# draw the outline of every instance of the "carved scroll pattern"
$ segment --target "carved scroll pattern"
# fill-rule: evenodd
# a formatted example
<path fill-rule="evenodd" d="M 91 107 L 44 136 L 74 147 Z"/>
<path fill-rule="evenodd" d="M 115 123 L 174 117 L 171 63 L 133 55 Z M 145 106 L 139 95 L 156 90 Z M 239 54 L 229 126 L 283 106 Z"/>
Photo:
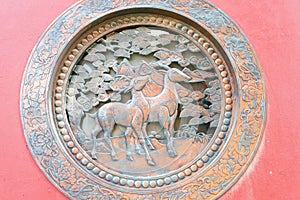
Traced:
<path fill-rule="evenodd" d="M 27 68 L 23 82 L 21 113 L 26 137 L 38 164 L 48 176 L 52 177 L 53 183 L 72 198 L 81 199 L 129 199 L 126 195 L 101 187 L 89 179 L 77 169 L 70 167 L 66 170 L 65 166 L 71 166 L 70 162 L 64 157 L 57 145 L 56 139 L 49 133 L 50 125 L 46 111 L 47 86 L 52 64 L 58 57 L 61 48 L 80 26 L 90 22 L 92 18 L 97 16 L 109 8 L 136 3 L 141 4 L 147 4 L 147 1 L 124 1 L 120 2 L 100 1 L 93 0 L 88 2 L 84 1 L 74 6 L 52 25 L 51 29 L 45 34 L 33 54 Z M 233 66 L 238 73 L 242 95 L 240 105 L 242 109 L 238 114 L 238 120 L 237 129 L 231 137 L 231 141 L 228 145 L 221 159 L 206 174 L 202 175 L 193 183 L 189 184 L 184 188 L 185 192 L 156 194 L 158 196 L 146 195 L 137 195 L 135 199 L 158 199 L 185 199 L 198 198 L 209 199 L 220 195 L 228 188 L 241 172 L 245 170 L 251 159 L 261 137 L 261 128 L 265 111 L 265 99 L 263 89 L 263 82 L 256 58 L 247 40 L 235 25 L 223 14 L 205 1 L 194 2 L 190 1 L 182 1 L 178 2 L 170 0 L 168 1 L 152 1 L 154 6 L 159 3 L 187 13 L 213 32 L 214 36 L 219 38 L 219 42 L 226 45 L 226 50 L 235 61 L 236 65 Z"/>

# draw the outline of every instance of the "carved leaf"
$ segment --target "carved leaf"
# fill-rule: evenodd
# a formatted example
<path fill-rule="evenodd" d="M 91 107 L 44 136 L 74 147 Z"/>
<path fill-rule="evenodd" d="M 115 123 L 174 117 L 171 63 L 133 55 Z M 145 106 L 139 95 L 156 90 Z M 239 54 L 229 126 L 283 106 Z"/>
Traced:
<path fill-rule="evenodd" d="M 85 88 L 84 83 L 71 83 L 69 87 L 72 88 L 76 89 L 77 92 L 79 88 L 80 89 Z"/>
<path fill-rule="evenodd" d="M 124 49 L 119 49 L 115 51 L 114 54 L 115 57 L 124 57 L 129 59 L 130 58 L 130 54 L 129 51 L 128 51 Z"/>
<path fill-rule="evenodd" d="M 190 65 L 189 61 L 187 59 L 183 59 L 179 61 L 178 64 L 182 67 L 186 67 Z"/>
<path fill-rule="evenodd" d="M 78 73 L 82 72 L 86 72 L 90 73 L 93 69 L 93 67 L 87 64 L 84 64 L 81 69 L 78 70 Z"/>
<path fill-rule="evenodd" d="M 159 60 L 157 63 L 161 66 L 159 67 L 163 66 L 167 66 L 171 64 L 172 62 L 173 61 L 169 58 L 167 59 Z"/>
<path fill-rule="evenodd" d="M 169 58 L 170 56 L 170 52 L 162 50 L 158 51 L 154 54 L 155 57 L 161 60 L 164 60 Z"/>
<path fill-rule="evenodd" d="M 151 45 L 151 44 L 142 37 L 137 37 L 132 40 L 132 44 L 133 46 L 137 46 L 142 49 L 146 48 Z"/>
<path fill-rule="evenodd" d="M 186 97 L 190 95 L 191 93 L 191 91 L 179 84 L 177 84 L 175 85 L 177 93 L 180 99 L 181 98 Z"/>
<path fill-rule="evenodd" d="M 119 77 L 114 80 L 110 85 L 110 88 L 114 91 L 122 91 L 126 89 L 129 85 L 130 84 L 130 80 L 127 78 L 123 76 L 121 77 Z"/>
<path fill-rule="evenodd" d="M 207 88 L 204 90 L 204 94 L 210 95 L 210 96 L 215 94 L 216 92 L 215 88 Z"/>
<path fill-rule="evenodd" d="M 184 97 L 180 99 L 180 103 L 183 104 L 189 104 L 193 102 L 193 99 L 189 97 Z"/>
<path fill-rule="evenodd" d="M 68 96 L 67 103 L 67 109 L 70 114 L 72 114 L 74 110 L 82 109 L 81 108 L 81 107 L 79 103 L 77 101 L 75 97 L 76 96 Z"/>
<path fill-rule="evenodd" d="M 78 74 L 81 78 L 86 79 L 90 78 L 89 74 L 86 72 L 79 72 Z"/>
<path fill-rule="evenodd" d="M 103 73 L 108 72 L 109 72 L 109 68 L 105 65 L 100 66 L 98 68 L 99 72 Z"/>
<path fill-rule="evenodd" d="M 97 100 L 101 102 L 105 102 L 109 100 L 109 95 L 105 92 L 106 93 L 101 92 L 100 94 L 100 91 L 98 97 L 97 95 Z"/>
<path fill-rule="evenodd" d="M 183 57 L 181 53 L 176 52 L 172 51 L 170 57 L 171 61 L 174 62 L 178 62 L 184 59 L 183 58 Z"/>
<path fill-rule="evenodd" d="M 207 101 L 208 100 L 211 102 L 220 102 L 221 100 L 221 93 L 220 89 L 214 92 L 214 93 L 207 97 Z"/>
<path fill-rule="evenodd" d="M 96 97 L 92 97 L 90 101 L 92 105 L 93 106 L 97 106 L 99 103 L 98 99 Z"/>
<path fill-rule="evenodd" d="M 85 85 L 87 88 L 91 88 L 98 87 L 99 83 L 96 79 L 92 79 L 92 80 L 88 82 L 87 81 Z"/>
<path fill-rule="evenodd" d="M 73 75 L 71 79 L 71 83 L 84 83 L 85 82 L 83 78 L 81 76 Z"/>
<path fill-rule="evenodd" d="M 160 37 L 168 39 L 171 41 L 177 41 L 177 35 L 168 33 L 166 34 L 160 34 Z"/>
<path fill-rule="evenodd" d="M 190 115 L 192 117 L 197 117 L 198 118 L 202 115 L 202 111 L 192 111 Z"/>
<path fill-rule="evenodd" d="M 201 78 L 207 79 L 208 78 L 212 78 L 216 77 L 216 74 L 214 73 L 208 72 L 201 70 L 194 70 L 193 72 L 201 76 L 203 77 Z"/>
<path fill-rule="evenodd" d="M 106 52 L 107 51 L 106 46 L 105 46 L 102 44 L 97 44 L 93 47 L 96 51 L 101 52 Z"/>
<path fill-rule="evenodd" d="M 98 60 L 100 60 L 104 61 L 106 59 L 104 55 L 100 53 L 91 54 L 93 53 L 86 55 L 83 59 L 86 61 L 90 62 L 94 62 Z"/>
<path fill-rule="evenodd" d="M 119 66 L 117 60 L 111 59 L 104 62 L 104 67 L 109 69 L 106 71 L 106 70 L 102 72 L 109 72 L 110 69 L 114 69 L 112 70 L 117 73 L 119 70 Z"/>
<path fill-rule="evenodd" d="M 196 64 L 196 67 L 201 70 L 208 70 L 212 68 L 208 60 L 206 59 L 204 59 L 202 60 Z"/>
<path fill-rule="evenodd" d="M 138 31 L 139 31 L 139 33 L 143 34 L 141 36 L 145 35 L 149 35 L 147 34 L 151 32 L 152 31 L 148 28 L 146 27 L 142 27 L 142 26 L 135 29 Z"/>
<path fill-rule="evenodd" d="M 78 65 L 74 68 L 74 72 L 77 73 L 80 71 L 86 71 L 84 70 L 82 65 Z"/>
<path fill-rule="evenodd" d="M 186 97 L 189 96 L 190 92 L 191 91 L 185 90 L 177 90 L 177 93 L 180 98 Z"/>
<path fill-rule="evenodd" d="M 172 41 L 168 38 L 159 38 L 158 41 L 162 46 L 165 46 L 170 44 L 171 42 Z"/>
<path fill-rule="evenodd" d="M 206 96 L 204 94 L 199 91 L 193 91 L 191 95 L 191 98 L 196 101 L 197 101 L 204 98 Z"/>
<path fill-rule="evenodd" d="M 175 50 L 178 52 L 183 52 L 188 50 L 188 47 L 184 44 L 179 44 L 175 46 Z"/>
<path fill-rule="evenodd" d="M 218 127 L 218 120 L 215 120 L 210 123 L 210 127 L 213 128 Z"/>
<path fill-rule="evenodd" d="M 111 88 L 110 87 L 110 83 L 108 82 L 101 82 L 100 86 L 105 90 L 110 90 Z"/>
<path fill-rule="evenodd" d="M 187 47 L 190 51 L 195 53 L 196 52 L 200 52 L 200 49 L 193 43 L 188 43 Z"/>
<path fill-rule="evenodd" d="M 79 96 L 77 100 L 78 102 L 81 106 L 83 110 L 84 111 L 86 112 L 90 110 L 91 108 L 92 110 L 92 106 L 91 102 L 90 102 L 88 97 L 81 93 L 81 94 L 80 98 Z"/>
<path fill-rule="evenodd" d="M 121 101 L 121 95 L 118 93 L 114 92 L 110 94 L 109 95 L 109 99 L 110 97 L 111 101 L 117 101 L 115 102 Z"/>
<path fill-rule="evenodd" d="M 104 65 L 104 62 L 100 60 L 98 60 L 92 63 L 92 65 L 96 67 L 96 68 L 101 67 Z"/>
<path fill-rule="evenodd" d="M 130 47 L 132 45 L 128 42 L 120 42 L 119 45 L 122 49 L 125 49 Z"/>
<path fill-rule="evenodd" d="M 196 66 L 201 60 L 197 57 L 196 56 L 192 56 L 189 58 L 189 62 L 194 65 Z"/>
<path fill-rule="evenodd" d="M 102 72 L 98 70 L 94 70 L 90 73 L 90 77 L 94 78 L 99 77 L 100 77 L 103 72 Z"/>
<path fill-rule="evenodd" d="M 150 46 L 148 47 L 143 49 L 140 53 L 142 55 L 148 55 L 160 49 L 156 46 Z"/>
<path fill-rule="evenodd" d="M 203 82 L 204 80 L 202 76 L 200 75 L 202 74 L 194 73 L 196 72 L 192 71 L 188 68 L 185 68 L 181 71 L 183 72 L 188 75 L 188 76 L 192 78 L 189 82 Z"/>
<path fill-rule="evenodd" d="M 215 88 L 216 89 L 220 88 L 219 80 L 213 80 L 211 81 L 207 84 L 211 87 Z"/>
<path fill-rule="evenodd" d="M 204 116 L 200 118 L 196 118 L 196 117 L 191 119 L 189 122 L 190 125 L 196 125 L 205 124 L 211 122 L 213 119 L 208 116 Z"/>
<path fill-rule="evenodd" d="M 108 74 L 102 74 L 102 77 L 104 81 L 111 81 L 115 79 L 110 75 Z"/>
<path fill-rule="evenodd" d="M 216 113 L 220 111 L 221 109 L 221 105 L 218 103 L 212 103 L 214 104 L 210 105 L 210 109 L 211 111 Z"/>
<path fill-rule="evenodd" d="M 191 113 L 194 111 L 189 109 L 185 109 L 180 112 L 180 116 L 178 117 L 182 118 L 187 117 L 191 117 Z"/>
<path fill-rule="evenodd" d="M 182 35 L 178 35 L 177 37 L 177 41 L 182 44 L 185 44 L 189 42 L 189 40 L 183 36 Z"/>

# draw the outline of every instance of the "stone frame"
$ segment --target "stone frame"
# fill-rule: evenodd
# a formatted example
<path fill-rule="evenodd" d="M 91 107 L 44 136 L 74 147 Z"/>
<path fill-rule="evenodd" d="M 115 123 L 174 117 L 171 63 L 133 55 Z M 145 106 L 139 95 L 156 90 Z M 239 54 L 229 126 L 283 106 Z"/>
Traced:
<path fill-rule="evenodd" d="M 195 198 L 204 199 L 213 199 L 218 197 L 228 190 L 246 170 L 253 158 L 261 141 L 266 115 L 266 98 L 264 82 L 259 64 L 253 49 L 242 32 L 234 22 L 222 12 L 206 1 L 129 1 L 111 1 L 91 0 L 89 1 L 80 1 L 65 12 L 48 28 L 35 47 L 27 64 L 23 79 L 21 97 L 21 115 L 25 137 L 29 148 L 36 162 L 46 176 L 59 190 L 72 199 L 191 199 Z M 218 135 L 205 154 L 188 169 L 184 170 L 178 177 L 182 176 L 179 190 L 168 186 L 169 179 L 156 180 L 156 184 L 162 181 L 162 185 L 167 185 L 154 191 L 150 183 L 139 179 L 135 182 L 140 191 L 134 192 L 128 185 L 122 189 L 121 179 L 105 175 L 100 183 L 94 175 L 102 173 L 88 162 L 74 145 L 64 122 L 59 114 L 65 108 L 61 108 L 63 96 L 63 80 L 67 75 L 73 61 L 84 46 L 95 39 L 101 33 L 102 29 L 91 31 L 99 21 L 107 20 L 108 16 L 120 11 L 133 12 L 140 11 L 150 9 L 162 11 L 163 15 L 172 17 L 176 16 L 193 24 L 193 30 L 186 27 L 176 27 L 199 42 L 209 55 L 213 54 L 215 50 L 221 52 L 222 60 L 217 56 L 213 58 L 218 68 L 220 77 L 223 81 L 223 95 L 228 97 L 228 103 L 224 97 L 224 121 L 226 117 L 231 119 L 230 126 L 226 123 L 219 127 Z M 155 23 L 172 25 L 168 22 L 155 19 Z M 108 27 L 103 26 L 103 32 L 113 28 L 113 23 Z M 79 38 L 79 33 L 86 32 L 85 38 Z M 207 43 L 206 38 L 210 39 L 214 44 Z M 87 168 L 90 172 L 84 171 L 82 167 Z M 115 181 L 119 186 L 115 188 Z M 78 160 L 83 166 L 77 164 Z M 190 173 L 194 173 L 191 179 Z"/>

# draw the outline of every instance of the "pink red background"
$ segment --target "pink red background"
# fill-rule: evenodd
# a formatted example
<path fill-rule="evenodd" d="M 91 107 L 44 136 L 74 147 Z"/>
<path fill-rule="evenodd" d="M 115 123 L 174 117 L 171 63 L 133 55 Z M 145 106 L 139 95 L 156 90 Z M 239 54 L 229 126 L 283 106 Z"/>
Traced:
<path fill-rule="evenodd" d="M 248 37 L 259 57 L 266 80 L 268 96 L 268 113 L 264 139 L 258 153 L 246 174 L 220 199 L 241 199 L 245 200 L 262 199 L 282 199 L 295 200 L 300 199 L 300 133 L 300 92 L 299 88 L 300 76 L 300 0 L 225 0 L 210 0 L 237 22 Z M 32 49 L 40 36 L 49 24 L 64 10 L 77 1 L 73 0 L 1 0 L 0 13 L 0 114 L 0 196 L 0 200 L 13 199 L 41 199 L 45 200 L 66 199 L 44 176 L 35 163 L 27 149 L 21 126 L 19 115 L 19 94 L 22 76 L 28 58 Z"/>

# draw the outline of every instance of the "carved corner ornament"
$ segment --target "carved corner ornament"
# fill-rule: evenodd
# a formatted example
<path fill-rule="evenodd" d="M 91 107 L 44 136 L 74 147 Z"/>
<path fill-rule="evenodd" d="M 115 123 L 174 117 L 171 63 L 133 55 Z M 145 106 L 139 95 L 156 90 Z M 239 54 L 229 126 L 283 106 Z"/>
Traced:
<path fill-rule="evenodd" d="M 262 138 L 266 109 L 265 86 L 258 60 L 249 42 L 236 24 L 221 11 L 205 0 L 151 0 L 83 0 L 68 9 L 46 30 L 34 49 L 29 60 L 24 74 L 21 95 L 21 115 L 25 137 L 29 148 L 37 164 L 51 182 L 70 199 L 214 199 L 219 197 L 231 187 L 245 171 L 253 158 Z"/>

